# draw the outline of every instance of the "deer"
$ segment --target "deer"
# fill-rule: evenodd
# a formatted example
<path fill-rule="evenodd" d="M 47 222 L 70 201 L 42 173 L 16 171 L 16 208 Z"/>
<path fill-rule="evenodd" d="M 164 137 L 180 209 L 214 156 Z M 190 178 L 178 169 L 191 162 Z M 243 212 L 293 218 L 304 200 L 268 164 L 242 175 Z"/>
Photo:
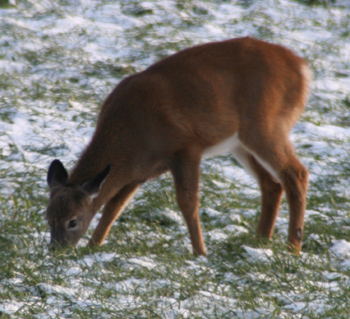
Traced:
<path fill-rule="evenodd" d="M 199 214 L 199 199 L 200 163 L 203 155 L 213 156 L 229 151 L 242 167 L 257 180 L 261 193 L 261 209 L 256 233 L 269 240 L 272 236 L 284 191 L 289 209 L 288 247 L 297 253 L 301 252 L 308 181 L 308 171 L 297 157 L 289 136 L 291 130 L 303 111 L 308 98 L 312 74 L 305 60 L 283 46 L 248 37 L 244 37 L 203 44 L 188 48 L 162 59 L 144 70 L 122 79 L 105 100 L 101 108 L 95 130 L 89 143 L 80 156 L 70 174 L 58 159 L 53 160 L 47 172 L 47 181 L 50 191 L 50 198 L 46 213 L 51 235 L 50 248 L 75 246 L 87 230 L 91 221 L 99 210 L 103 207 L 100 220 L 88 244 L 92 247 L 101 246 L 114 223 L 140 186 L 149 180 L 167 172 L 171 172 L 174 182 L 177 202 L 187 225 L 194 255 L 206 255 Z"/>

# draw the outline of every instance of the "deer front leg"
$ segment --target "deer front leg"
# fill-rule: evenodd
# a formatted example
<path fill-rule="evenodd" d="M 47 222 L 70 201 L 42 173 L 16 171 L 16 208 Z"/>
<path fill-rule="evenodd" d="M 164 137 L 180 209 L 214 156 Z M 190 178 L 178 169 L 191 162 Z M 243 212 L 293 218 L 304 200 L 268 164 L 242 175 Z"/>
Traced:
<path fill-rule="evenodd" d="M 88 246 L 101 246 L 106 237 L 110 231 L 110 229 L 114 222 L 120 215 L 133 196 L 136 192 L 140 185 L 135 183 L 127 185 L 118 192 L 113 198 L 108 201 L 103 210 L 101 218 L 97 227 L 94 232 L 92 237 L 89 242 Z"/>
<path fill-rule="evenodd" d="M 201 152 L 198 150 L 193 150 L 180 151 L 176 156 L 172 164 L 171 170 L 174 179 L 178 204 L 184 217 L 189 231 L 194 255 L 206 255 L 206 250 L 202 234 L 198 210 L 199 206 L 199 198 L 198 194 L 199 188 L 199 168 L 201 157 Z"/>

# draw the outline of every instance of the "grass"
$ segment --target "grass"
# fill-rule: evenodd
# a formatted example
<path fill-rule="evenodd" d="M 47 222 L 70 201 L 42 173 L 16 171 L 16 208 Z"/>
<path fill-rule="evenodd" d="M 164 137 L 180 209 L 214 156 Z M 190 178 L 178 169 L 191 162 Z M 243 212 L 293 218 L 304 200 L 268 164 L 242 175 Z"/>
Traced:
<path fill-rule="evenodd" d="M 235 3 L 212 1 L 126 1 L 121 4 L 106 0 L 101 2 L 47 1 L 23 1 L 12 7 L 7 0 L 0 3 L 0 118 L 0 318 L 347 318 L 349 306 L 349 252 L 335 254 L 333 247 L 340 240 L 350 241 L 349 190 L 349 94 L 347 85 L 350 74 L 348 49 L 349 37 L 349 8 L 337 7 L 337 1 L 310 1 L 266 2 L 244 1 Z M 70 169 L 93 131 L 99 107 L 106 96 L 123 77 L 143 69 L 153 62 L 190 45 L 246 34 L 286 45 L 307 58 L 314 74 L 313 92 L 301 120 L 292 133 L 298 154 L 311 172 L 305 228 L 304 252 L 299 259 L 288 253 L 285 241 L 288 224 L 288 208 L 284 199 L 273 240 L 269 243 L 255 235 L 260 207 L 260 196 L 257 186 L 229 156 L 203 160 L 200 192 L 201 217 L 208 254 L 207 258 L 192 256 L 188 232 L 177 207 L 172 180 L 169 174 L 146 184 L 113 227 L 105 245 L 95 250 L 83 246 L 63 252 L 50 252 L 47 246 L 49 235 L 44 217 L 48 194 L 45 178 L 50 160 L 60 158 Z M 224 169 L 234 167 L 234 175 L 230 177 Z M 93 226 L 82 242 L 92 236 Z"/>

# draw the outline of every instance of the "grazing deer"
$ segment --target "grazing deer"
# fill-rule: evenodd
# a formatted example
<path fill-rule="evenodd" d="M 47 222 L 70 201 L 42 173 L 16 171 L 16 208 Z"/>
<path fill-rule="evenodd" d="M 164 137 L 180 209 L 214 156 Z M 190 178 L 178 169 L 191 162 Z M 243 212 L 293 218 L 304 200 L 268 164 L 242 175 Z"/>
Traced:
<path fill-rule="evenodd" d="M 262 192 L 261 211 L 257 232 L 271 239 L 284 189 L 290 208 L 289 243 L 297 252 L 301 250 L 308 179 L 308 172 L 295 155 L 289 136 L 290 131 L 303 110 L 308 96 L 311 73 L 304 60 L 281 46 L 246 37 L 196 46 L 182 51 L 157 62 L 144 71 L 123 79 L 107 98 L 103 104 L 92 140 L 69 175 L 59 160 L 54 160 L 49 167 L 47 179 L 50 190 L 50 201 L 46 214 L 51 230 L 51 246 L 75 245 L 84 234 L 97 211 L 104 206 L 101 218 L 88 245 L 101 245 L 109 232 L 112 225 L 140 186 L 146 181 L 168 171 L 172 173 L 176 190 L 177 201 L 188 227 L 194 254 L 205 255 L 206 250 L 202 235 L 198 210 L 199 202 L 198 196 L 201 158 L 203 154 L 213 155 L 229 150 L 242 166 L 257 179 Z"/>

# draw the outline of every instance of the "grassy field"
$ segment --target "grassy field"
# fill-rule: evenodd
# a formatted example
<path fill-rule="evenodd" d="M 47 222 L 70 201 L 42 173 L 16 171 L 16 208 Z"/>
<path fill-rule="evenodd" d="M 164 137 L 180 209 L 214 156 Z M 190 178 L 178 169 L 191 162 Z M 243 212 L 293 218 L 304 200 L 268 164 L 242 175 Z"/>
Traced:
<path fill-rule="evenodd" d="M 349 318 L 350 296 L 350 7 L 347 1 L 307 0 L 228 1 L 208 0 L 127 0 L 123 1 L 63 0 L 0 1 L 0 318 L 314 318 Z M 257 240 L 255 233 L 260 207 L 260 193 L 256 183 L 230 156 L 203 160 L 201 182 L 201 219 L 209 256 L 196 258 L 192 256 L 187 229 L 177 206 L 171 176 L 167 175 L 149 182 L 142 188 L 114 226 L 106 242 L 101 248 L 92 250 L 84 247 L 100 216 L 95 217 L 87 235 L 76 249 L 55 253 L 48 251 L 49 229 L 44 219 L 48 196 L 46 176 L 48 166 L 54 158 L 59 158 L 70 170 L 93 132 L 99 108 L 106 96 L 123 77 L 143 69 L 159 59 L 191 45 L 247 35 L 287 46 L 306 59 L 314 73 L 311 95 L 306 110 L 291 135 L 299 156 L 310 172 L 303 252 L 299 259 L 287 253 L 288 206 L 283 201 L 273 240 L 270 244 Z"/>

